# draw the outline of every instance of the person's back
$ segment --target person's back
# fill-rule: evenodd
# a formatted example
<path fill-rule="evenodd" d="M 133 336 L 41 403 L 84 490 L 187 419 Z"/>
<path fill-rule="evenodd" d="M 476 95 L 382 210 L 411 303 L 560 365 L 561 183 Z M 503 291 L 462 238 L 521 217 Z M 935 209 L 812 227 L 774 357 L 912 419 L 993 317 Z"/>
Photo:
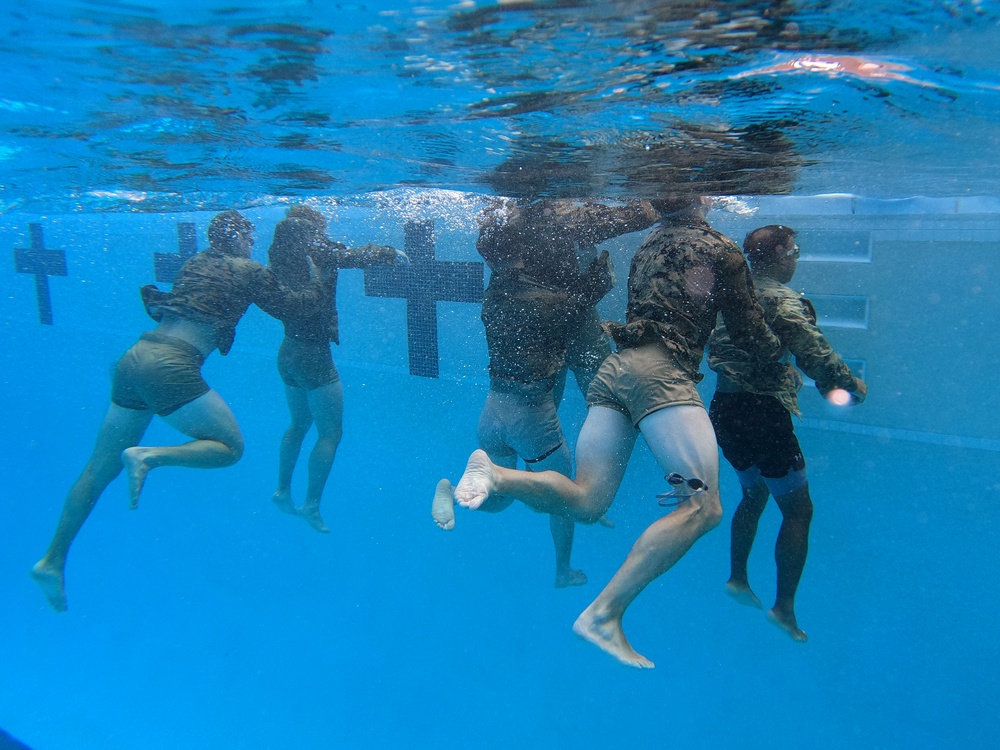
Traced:
<path fill-rule="evenodd" d="M 677 218 L 665 220 L 651 232 L 633 258 L 628 279 L 628 301 L 625 324 L 608 324 L 608 329 L 619 348 L 661 342 L 671 351 L 688 377 L 697 382 L 702 378 L 698 372 L 706 344 L 720 314 L 730 323 L 734 336 L 758 359 L 769 360 L 777 356 L 776 343 L 766 329 L 750 283 L 746 263 L 737 246 L 701 218 L 682 213 Z"/>
<path fill-rule="evenodd" d="M 342 435 L 343 389 L 331 352 L 331 343 L 340 341 L 336 303 L 337 272 L 341 268 L 359 268 L 382 264 L 408 264 L 406 256 L 387 246 L 368 246 L 352 249 L 325 237 L 326 220 L 318 211 L 306 206 L 293 206 L 276 226 L 268 255 L 266 274 L 282 285 L 296 289 L 308 285 L 315 270 L 319 277 L 317 299 L 310 306 L 274 305 L 264 310 L 282 322 L 285 335 L 279 348 L 277 359 L 278 372 L 284 384 L 291 421 L 283 435 L 279 455 L 278 484 L 271 501 L 283 512 L 303 518 L 315 530 L 325 533 L 329 531 L 319 511 L 322 495 Z M 300 507 L 292 499 L 292 477 L 305 436 L 314 423 L 318 429 L 317 441 L 310 455 L 308 484 L 305 499 Z"/>
<path fill-rule="evenodd" d="M 794 290 L 764 273 L 753 273 L 753 282 L 767 324 L 778 337 L 784 348 L 782 360 L 766 363 L 754 360 L 734 342 L 724 321 L 720 320 L 709 340 L 708 363 L 718 375 L 717 390 L 723 392 L 747 392 L 773 395 L 791 414 L 800 415 L 797 393 L 803 382 L 794 367 L 789 367 L 789 357 L 794 356 L 796 366 L 815 381 L 817 389 L 825 396 L 837 388 L 852 392 L 858 389 L 857 381 L 850 369 L 828 342 L 817 325 L 817 315 L 810 301 Z"/>
<path fill-rule="evenodd" d="M 322 230 L 316 222 L 297 216 L 289 216 L 276 224 L 272 242 L 268 252 L 268 272 L 274 275 L 281 283 L 294 288 L 308 284 L 311 277 L 309 253 Z M 327 346 L 336 334 L 336 315 L 335 300 L 336 278 L 325 277 L 321 274 L 320 290 L 316 304 L 302 309 L 279 311 L 274 317 L 281 321 L 286 338 Z"/>
<path fill-rule="evenodd" d="M 236 325 L 252 303 L 274 313 L 310 309 L 316 305 L 318 290 L 316 285 L 303 284 L 295 289 L 282 284 L 258 262 L 250 258 L 253 242 L 253 225 L 235 211 L 218 214 L 213 220 L 209 230 L 209 248 L 188 259 L 182 266 L 170 291 L 165 292 L 152 285 L 143 286 L 140 291 L 147 313 L 159 323 L 170 325 L 171 317 L 210 327 L 214 345 L 225 356 L 234 343 Z"/>

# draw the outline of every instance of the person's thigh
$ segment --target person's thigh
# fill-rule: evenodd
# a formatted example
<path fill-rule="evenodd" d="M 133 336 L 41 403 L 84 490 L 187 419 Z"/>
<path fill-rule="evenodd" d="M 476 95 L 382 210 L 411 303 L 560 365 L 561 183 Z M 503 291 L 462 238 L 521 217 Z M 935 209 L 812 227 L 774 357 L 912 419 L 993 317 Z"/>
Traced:
<path fill-rule="evenodd" d="M 598 515 L 603 514 L 611 505 L 623 478 L 637 435 L 629 417 L 617 409 L 597 405 L 590 407 L 576 444 L 576 461 L 577 469 L 575 481 L 586 493 L 589 507 Z"/>
<path fill-rule="evenodd" d="M 569 448 L 564 440 L 555 451 L 539 461 L 527 465 L 528 470 L 533 471 L 546 471 L 550 470 L 555 471 L 568 477 L 572 477 L 572 456 Z"/>
<path fill-rule="evenodd" d="M 651 413 L 640 421 L 639 428 L 647 444 L 664 473 L 676 472 L 687 478 L 697 477 L 706 483 L 710 489 L 717 490 L 719 469 L 718 452 L 714 430 L 704 407 L 691 405 L 678 405 L 663 408 Z"/>
<path fill-rule="evenodd" d="M 164 418 L 168 424 L 189 437 L 196 439 L 217 441 L 231 447 L 242 446 L 242 435 L 235 417 L 226 403 L 216 391 L 211 391 L 183 406 Z"/>
<path fill-rule="evenodd" d="M 308 404 L 320 434 L 326 435 L 335 432 L 339 433 L 342 429 L 343 413 L 343 387 L 341 381 L 337 380 L 321 387 L 308 391 Z"/>
<path fill-rule="evenodd" d="M 153 415 L 151 411 L 125 408 L 112 403 L 109 407 L 95 442 L 93 453 L 89 463 L 90 470 L 102 481 L 110 481 L 122 470 L 121 454 L 124 450 L 138 444 L 152 420 Z"/>
<path fill-rule="evenodd" d="M 508 468 L 515 468 L 517 459 L 517 454 L 507 441 L 504 432 L 504 424 L 497 401 L 497 396 L 491 391 L 488 395 L 480 415 L 477 427 L 477 435 L 479 447 L 487 453 L 492 461 Z"/>
<path fill-rule="evenodd" d="M 286 384 L 285 389 L 286 401 L 288 406 L 292 424 L 295 427 L 305 432 L 311 425 L 313 417 L 310 407 L 308 392 L 304 389 L 297 386 Z"/>

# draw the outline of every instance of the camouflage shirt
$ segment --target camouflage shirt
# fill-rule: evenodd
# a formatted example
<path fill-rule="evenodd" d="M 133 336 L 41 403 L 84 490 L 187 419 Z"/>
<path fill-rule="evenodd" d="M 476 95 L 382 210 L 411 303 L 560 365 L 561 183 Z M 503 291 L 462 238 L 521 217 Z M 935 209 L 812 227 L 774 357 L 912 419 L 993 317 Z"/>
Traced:
<path fill-rule="evenodd" d="M 477 244 L 477 252 L 485 259 L 493 274 L 512 273 L 528 277 L 539 284 L 569 292 L 575 292 L 582 283 L 578 251 L 587 252 L 598 244 L 614 237 L 648 228 L 654 224 L 659 216 L 647 201 L 632 201 L 620 207 L 611 207 L 591 201 L 582 202 L 565 199 L 542 199 L 526 205 L 497 200 L 483 211 L 479 220 L 480 235 Z"/>
<path fill-rule="evenodd" d="M 801 416 L 796 393 L 801 388 L 802 378 L 789 361 L 794 355 L 796 366 L 816 382 L 817 388 L 824 394 L 839 387 L 853 393 L 860 387 L 850 369 L 831 347 L 818 326 L 815 310 L 808 300 L 785 285 L 765 275 L 754 275 L 753 280 L 768 325 L 779 338 L 783 347 L 783 358 L 779 361 L 763 363 L 753 361 L 742 348 L 733 342 L 725 321 L 721 320 L 710 338 L 708 360 L 710 367 L 719 374 L 717 389 L 724 392 L 749 392 L 775 396 L 791 414 Z"/>
<path fill-rule="evenodd" d="M 683 218 L 664 221 L 649 234 L 633 258 L 629 276 L 626 324 L 606 323 L 606 328 L 620 349 L 661 341 L 675 355 L 678 363 L 694 382 L 699 382 L 703 376 L 698 372 L 706 343 L 719 315 L 726 321 L 733 338 L 756 359 L 767 361 L 780 358 L 782 346 L 765 324 L 763 313 L 756 299 L 745 259 L 734 243 L 700 219 Z"/>
<path fill-rule="evenodd" d="M 651 227 L 658 215 L 646 201 L 634 201 L 617 208 L 591 202 L 545 199 L 524 206 L 498 200 L 482 212 L 477 250 L 493 271 L 484 296 L 482 312 L 494 386 L 524 389 L 538 384 L 542 391 L 548 391 L 565 365 L 568 339 L 592 312 L 593 305 L 611 289 L 611 278 L 601 273 L 597 262 L 581 273 L 579 256 L 596 257 L 594 245 L 619 235 Z"/>
<path fill-rule="evenodd" d="M 170 292 L 163 292 L 154 285 L 143 286 L 140 291 L 147 313 L 158 323 L 166 312 L 214 326 L 217 349 L 224 355 L 229 352 L 234 341 L 236 325 L 251 304 L 256 304 L 269 314 L 276 317 L 315 307 L 319 300 L 319 285 L 311 283 L 301 290 L 293 290 L 281 284 L 271 272 L 254 260 L 208 250 L 197 254 L 183 264 Z"/>
<path fill-rule="evenodd" d="M 339 270 L 347 268 L 365 268 L 381 265 L 390 265 L 396 263 L 397 255 L 395 249 L 388 246 L 367 245 L 350 248 L 338 242 L 332 242 L 321 236 L 319 241 L 309 255 L 321 273 L 322 284 L 319 293 L 319 299 L 314 306 L 307 307 L 288 305 L 271 314 L 282 321 L 286 337 L 305 342 L 328 344 L 332 341 L 339 344 L 339 323 L 336 305 L 336 292 Z"/>

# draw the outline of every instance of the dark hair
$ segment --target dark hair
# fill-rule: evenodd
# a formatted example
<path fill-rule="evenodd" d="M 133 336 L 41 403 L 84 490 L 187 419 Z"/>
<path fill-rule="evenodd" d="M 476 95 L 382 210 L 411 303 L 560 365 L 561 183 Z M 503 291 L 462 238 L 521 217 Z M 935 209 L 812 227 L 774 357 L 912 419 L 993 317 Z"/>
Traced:
<path fill-rule="evenodd" d="M 308 282 L 310 273 L 307 257 L 317 231 L 317 226 L 311 221 L 302 218 L 292 217 L 281 220 L 275 227 L 273 239 L 268 252 L 268 265 L 279 279 L 286 284 L 296 286 Z"/>
<path fill-rule="evenodd" d="M 743 246 L 744 252 L 751 265 L 759 263 L 767 263 L 773 260 L 776 249 L 780 247 L 787 247 L 790 240 L 794 240 L 796 234 L 795 230 L 783 225 L 768 225 L 754 230 L 747 234 Z"/>
<path fill-rule="evenodd" d="M 312 222 L 317 225 L 320 231 L 326 230 L 327 223 L 325 218 L 321 212 L 308 206 L 302 205 L 293 205 L 286 210 L 286 218 L 297 218 Z"/>
<path fill-rule="evenodd" d="M 237 212 L 232 210 L 217 214 L 211 221 L 208 230 L 208 236 L 211 249 L 229 255 L 243 255 L 245 251 L 238 243 L 238 237 L 243 236 L 252 236 L 254 229 L 254 224 Z"/>

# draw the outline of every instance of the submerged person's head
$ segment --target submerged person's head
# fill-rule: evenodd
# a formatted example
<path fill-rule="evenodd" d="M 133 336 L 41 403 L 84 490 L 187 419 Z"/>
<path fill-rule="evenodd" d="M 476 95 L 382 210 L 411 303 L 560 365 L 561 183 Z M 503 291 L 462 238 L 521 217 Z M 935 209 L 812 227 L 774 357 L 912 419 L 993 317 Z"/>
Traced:
<path fill-rule="evenodd" d="M 254 224 L 236 211 L 227 211 L 216 215 L 210 222 L 208 233 L 210 248 L 214 251 L 224 254 L 250 258 L 254 240 Z"/>
<path fill-rule="evenodd" d="M 685 193 L 663 194 L 649 200 L 650 203 L 662 219 L 674 216 L 682 217 L 694 213 L 704 215 L 711 207 L 711 199 L 704 196 Z"/>
<path fill-rule="evenodd" d="M 302 205 L 293 205 L 286 210 L 286 218 L 296 218 L 308 221 L 316 225 L 319 231 L 325 231 L 327 224 L 326 220 L 321 212 L 308 206 Z"/>
<path fill-rule="evenodd" d="M 297 217 L 291 217 L 282 220 L 276 225 L 272 242 L 268 251 L 268 265 L 280 280 L 288 284 L 304 284 L 309 278 L 309 266 L 307 258 L 317 231 L 317 225 L 309 220 Z"/>
<path fill-rule="evenodd" d="M 756 271 L 770 275 L 783 283 L 787 282 L 794 274 L 796 263 L 799 256 L 799 249 L 795 241 L 796 231 L 784 225 L 768 225 L 756 229 L 747 234 L 743 246 L 744 252 L 752 268 Z"/>

